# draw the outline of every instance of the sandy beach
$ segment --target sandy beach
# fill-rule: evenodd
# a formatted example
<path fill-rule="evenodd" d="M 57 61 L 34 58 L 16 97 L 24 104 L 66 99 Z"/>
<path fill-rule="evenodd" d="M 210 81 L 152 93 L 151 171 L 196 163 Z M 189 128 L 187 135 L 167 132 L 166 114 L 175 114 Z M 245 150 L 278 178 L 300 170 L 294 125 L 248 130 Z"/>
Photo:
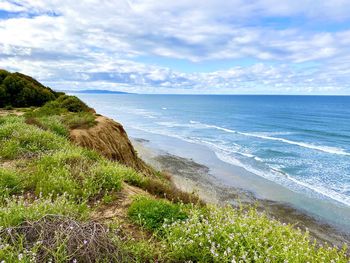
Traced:
<path fill-rule="evenodd" d="M 312 237 L 316 238 L 317 241 L 324 242 L 340 247 L 344 244 L 350 245 L 350 235 L 331 225 L 315 218 L 302 211 L 295 208 L 285 203 L 273 201 L 266 199 L 258 198 L 252 193 L 241 188 L 235 188 L 231 186 L 227 186 L 211 174 L 209 167 L 198 163 L 189 158 L 185 158 L 157 149 L 150 147 L 149 140 L 138 138 L 133 138 L 132 142 L 140 157 L 147 163 L 159 170 L 169 174 L 174 184 L 180 189 L 186 192 L 197 194 L 204 202 L 222 205 L 230 204 L 236 206 L 241 204 L 257 206 L 259 210 L 267 212 L 269 216 L 276 218 L 282 222 L 292 224 L 301 229 L 309 232 Z"/>

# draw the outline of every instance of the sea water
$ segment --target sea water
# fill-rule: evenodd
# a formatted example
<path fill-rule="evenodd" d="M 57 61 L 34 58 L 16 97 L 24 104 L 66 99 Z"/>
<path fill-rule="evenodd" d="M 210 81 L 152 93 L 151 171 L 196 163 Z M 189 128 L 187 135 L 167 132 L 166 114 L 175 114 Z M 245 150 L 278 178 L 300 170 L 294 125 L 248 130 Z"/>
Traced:
<path fill-rule="evenodd" d="M 329 201 L 341 206 L 350 207 L 350 97 L 342 96 L 261 96 L 227 95 L 147 95 L 125 94 L 121 95 L 113 94 L 80 94 L 77 95 L 100 113 L 116 119 L 126 127 L 173 137 L 186 141 L 204 145 L 214 151 L 217 157 L 225 162 L 242 167 L 246 170 L 295 192 L 317 199 Z"/>

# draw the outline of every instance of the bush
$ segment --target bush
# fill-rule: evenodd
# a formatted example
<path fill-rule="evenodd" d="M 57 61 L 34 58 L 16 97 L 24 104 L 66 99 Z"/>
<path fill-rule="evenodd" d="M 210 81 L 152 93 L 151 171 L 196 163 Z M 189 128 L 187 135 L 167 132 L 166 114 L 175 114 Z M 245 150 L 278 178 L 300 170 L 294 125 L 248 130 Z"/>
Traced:
<path fill-rule="evenodd" d="M 63 117 L 63 122 L 71 129 L 77 129 L 79 128 L 84 129 L 92 127 L 96 124 L 95 117 L 96 116 L 92 113 L 86 112 L 80 112 L 78 113 L 74 113 L 68 114 Z"/>
<path fill-rule="evenodd" d="M 1 86 L 0 91 L 0 107 L 7 105 L 17 107 L 38 106 L 42 105 L 48 101 L 56 99 L 56 95 L 55 92 L 39 83 L 39 82 L 28 76 L 18 73 L 10 73 L 1 69 L 0 76 L 0 82 Z"/>
<path fill-rule="evenodd" d="M 67 113 L 67 110 L 66 109 L 61 107 L 60 103 L 59 103 L 56 101 L 52 101 L 48 102 L 43 106 L 26 113 L 25 114 L 24 116 L 27 118 L 42 117 L 48 116 L 59 115 L 66 113 Z"/>
<path fill-rule="evenodd" d="M 158 200 L 151 198 L 142 196 L 135 199 L 131 205 L 128 210 L 128 215 L 134 222 L 139 224 L 149 230 L 155 231 L 156 230 L 160 230 L 164 222 L 171 223 L 177 220 L 182 220 L 187 218 L 187 215 L 184 211 L 183 207 L 179 204 L 174 204 L 168 201 L 164 200 Z"/>
<path fill-rule="evenodd" d="M 10 74 L 8 71 L 1 69 L 0 70 L 0 85 L 6 77 Z"/>
<path fill-rule="evenodd" d="M 10 105 L 8 105 L 3 108 L 6 110 L 13 110 L 14 108 Z"/>
<path fill-rule="evenodd" d="M 62 95 L 56 100 L 60 105 L 61 107 L 66 109 L 71 112 L 88 112 L 92 110 L 83 102 L 78 98 L 76 96 Z"/>
<path fill-rule="evenodd" d="M 348 262 L 345 253 L 345 249 L 339 252 L 336 248 L 320 247 L 311 242 L 307 233 L 305 234 L 289 225 L 285 225 L 275 220 L 272 220 L 262 213 L 258 213 L 255 208 L 250 208 L 246 211 L 242 209 L 234 209 L 230 207 L 220 208 L 212 206 L 205 211 L 197 209 L 193 209 L 188 219 L 184 221 L 177 221 L 163 226 L 165 243 L 169 252 L 169 257 L 178 262 L 190 261 L 195 262 L 344 262 Z"/>

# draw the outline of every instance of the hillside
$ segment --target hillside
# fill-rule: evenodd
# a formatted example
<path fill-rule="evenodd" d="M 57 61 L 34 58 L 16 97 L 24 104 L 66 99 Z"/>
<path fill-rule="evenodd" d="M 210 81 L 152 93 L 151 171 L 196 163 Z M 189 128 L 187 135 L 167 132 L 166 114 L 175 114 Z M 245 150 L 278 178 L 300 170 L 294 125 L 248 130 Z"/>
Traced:
<path fill-rule="evenodd" d="M 30 77 L 20 73 L 11 73 L 5 70 L 0 69 L 0 107 L 10 106 L 17 107 L 40 106 L 49 101 L 56 99 L 60 94 L 47 87 L 46 87 L 34 79 Z"/>
<path fill-rule="evenodd" d="M 182 192 L 175 188 L 168 176 L 149 167 L 139 159 L 121 124 L 97 114 L 77 98 L 61 94 L 58 98 L 38 108 L 17 108 L 15 112 L 4 110 L 0 122 L 0 261 L 11 262 L 345 262 L 350 262 L 345 250 L 313 242 L 307 233 L 290 225 L 283 224 L 252 207 L 221 207 L 205 204 L 192 194 Z"/>
<path fill-rule="evenodd" d="M 152 169 L 145 164 L 141 159 L 139 159 L 122 125 L 114 121 L 103 116 L 96 116 L 96 123 L 93 127 L 86 129 L 77 128 L 70 131 L 70 139 L 79 146 L 95 150 L 100 153 L 108 159 L 122 163 L 138 171 L 141 171 L 147 174 L 152 173 Z"/>

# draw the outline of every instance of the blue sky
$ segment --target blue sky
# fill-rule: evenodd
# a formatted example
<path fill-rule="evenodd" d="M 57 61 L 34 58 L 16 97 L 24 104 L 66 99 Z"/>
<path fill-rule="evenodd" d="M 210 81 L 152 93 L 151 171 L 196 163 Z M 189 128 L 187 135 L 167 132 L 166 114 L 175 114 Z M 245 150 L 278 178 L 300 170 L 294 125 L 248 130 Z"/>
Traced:
<path fill-rule="evenodd" d="M 170 1 L 142 0 L 119 0 L 109 1 L 93 0 L 79 1 L 57 0 L 0 0 L 0 67 L 12 71 L 19 71 L 33 76 L 50 87 L 65 90 L 92 89 L 105 89 L 147 93 L 251 94 L 350 94 L 350 11 L 350 0 L 321 1 L 317 0 L 208 0 L 204 1 L 184 0 Z"/>

